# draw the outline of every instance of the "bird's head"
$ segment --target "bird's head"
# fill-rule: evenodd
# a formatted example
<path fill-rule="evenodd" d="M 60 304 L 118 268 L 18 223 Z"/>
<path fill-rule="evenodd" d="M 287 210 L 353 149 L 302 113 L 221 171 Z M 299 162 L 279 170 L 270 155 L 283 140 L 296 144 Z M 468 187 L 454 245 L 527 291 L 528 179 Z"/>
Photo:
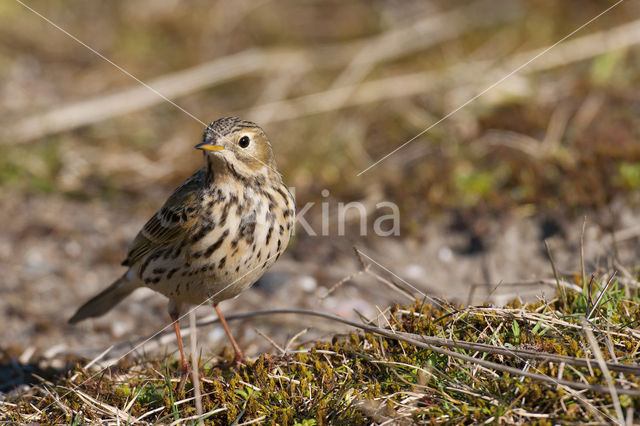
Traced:
<path fill-rule="evenodd" d="M 269 141 L 263 130 L 255 123 L 232 117 L 218 119 L 211 123 L 205 130 L 202 142 L 194 147 L 203 151 L 207 161 L 216 162 L 224 161 L 232 165 L 242 173 L 253 173 L 265 167 L 275 169 L 275 158 Z"/>

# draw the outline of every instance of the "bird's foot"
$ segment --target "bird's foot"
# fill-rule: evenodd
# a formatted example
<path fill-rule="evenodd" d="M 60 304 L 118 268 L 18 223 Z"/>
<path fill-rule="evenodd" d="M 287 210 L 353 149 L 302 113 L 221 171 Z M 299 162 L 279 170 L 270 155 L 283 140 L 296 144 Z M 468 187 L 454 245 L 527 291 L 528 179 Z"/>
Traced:
<path fill-rule="evenodd" d="M 178 391 L 181 392 L 183 391 L 187 380 L 191 375 L 191 370 L 188 363 L 186 363 L 181 365 L 181 378 L 178 387 Z"/>
<path fill-rule="evenodd" d="M 236 351 L 234 355 L 233 363 L 234 363 L 236 367 L 238 367 L 245 364 L 245 360 L 244 355 L 241 351 Z"/>

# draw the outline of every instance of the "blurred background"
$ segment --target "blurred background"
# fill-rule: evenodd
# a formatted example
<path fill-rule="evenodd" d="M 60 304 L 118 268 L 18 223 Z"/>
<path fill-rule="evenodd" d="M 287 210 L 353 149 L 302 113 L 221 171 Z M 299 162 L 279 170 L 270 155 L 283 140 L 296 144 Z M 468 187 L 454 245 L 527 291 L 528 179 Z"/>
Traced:
<path fill-rule="evenodd" d="M 514 297 L 552 297 L 556 289 L 545 241 L 560 275 L 581 277 L 581 250 L 587 275 L 615 267 L 628 279 L 636 279 L 640 174 L 640 69 L 640 1 L 625 0 L 568 38 L 562 39 L 616 3 L 598 0 L 360 1 L 205 1 L 149 0 L 108 2 L 9 0 L 0 5 L 0 355 L 27 364 L 43 357 L 92 356 L 114 343 L 136 339 L 169 324 L 165 298 L 142 288 L 106 316 L 71 327 L 65 323 L 79 305 L 123 273 L 120 264 L 134 235 L 177 185 L 203 164 L 201 154 L 193 149 L 208 122 L 230 114 L 258 122 L 270 136 L 285 183 L 295 188 L 298 210 L 312 202 L 304 217 L 320 235 L 323 202 L 329 210 L 329 235 L 311 236 L 299 229 L 286 254 L 252 290 L 220 306 L 228 313 L 280 307 L 313 308 L 346 316 L 374 318 L 393 303 L 409 301 L 394 285 L 458 303 L 501 303 Z M 273 347 L 258 334 L 262 332 L 283 346 L 295 334 L 312 327 L 300 340 L 334 335 L 336 325 L 282 315 L 259 321 L 235 321 L 231 327 L 250 356 Z M 375 208 L 383 200 L 397 204 L 400 213 L 399 236 L 376 236 L 373 221 L 390 210 Z M 362 202 L 367 211 L 365 236 L 360 230 L 360 217 L 351 217 L 342 236 L 335 220 L 338 203 Z M 228 344 L 218 326 L 200 332 L 205 351 L 215 353 Z M 179 109 L 37 15 L 35 11 L 179 105 Z M 371 269 L 365 274 L 353 247 L 359 248 Z M 212 314 L 210 306 L 198 309 L 199 319 Z"/>

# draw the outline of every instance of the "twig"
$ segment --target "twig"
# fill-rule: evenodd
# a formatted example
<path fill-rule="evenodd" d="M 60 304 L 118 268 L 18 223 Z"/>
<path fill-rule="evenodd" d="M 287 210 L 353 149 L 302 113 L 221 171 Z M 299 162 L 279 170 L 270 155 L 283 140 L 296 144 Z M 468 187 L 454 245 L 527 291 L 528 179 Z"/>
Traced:
<path fill-rule="evenodd" d="M 272 339 L 264 333 L 258 329 L 254 328 L 255 331 L 262 337 L 282 354 L 286 354 L 286 350 L 279 345 Z"/>
<path fill-rule="evenodd" d="M 416 299 L 416 297 L 411 290 L 415 290 L 417 292 L 423 297 L 438 306 L 443 306 L 443 303 L 432 297 L 427 295 L 422 291 L 391 271 L 387 268 L 366 254 L 358 250 L 357 254 L 363 256 L 394 277 L 404 284 L 404 286 L 399 285 L 398 283 L 389 281 L 378 275 L 370 272 L 368 273 L 379 281 L 396 291 L 398 291 L 410 300 L 412 301 Z"/>
<path fill-rule="evenodd" d="M 417 298 L 410 290 L 405 288 L 401 286 L 397 283 L 393 281 L 390 281 L 379 275 L 367 269 L 366 273 L 374 278 L 378 281 L 384 284 L 389 288 L 399 293 L 404 296 L 407 300 L 411 301 L 415 301 Z M 426 295 L 422 294 L 426 297 Z"/>
<path fill-rule="evenodd" d="M 289 350 L 289 349 L 297 339 L 301 337 L 301 336 L 309 331 L 309 330 L 310 329 L 306 328 L 302 330 L 289 339 L 284 348 L 285 352 Z"/>
<path fill-rule="evenodd" d="M 361 265 L 363 270 L 367 270 L 368 269 L 370 265 L 363 259 L 362 255 L 356 246 L 353 246 L 353 249 Z"/>
<path fill-rule="evenodd" d="M 366 272 L 366 270 L 359 270 L 343 278 L 330 287 L 325 293 L 319 297 L 319 300 L 322 301 L 324 300 L 336 290 L 341 287 L 341 286 L 347 282 L 351 281 L 358 276 Z"/>
<path fill-rule="evenodd" d="M 50 391 L 47 386 L 43 386 L 42 389 L 53 399 L 57 406 L 63 410 L 63 411 L 67 416 L 71 416 L 72 412 L 70 408 L 63 404 L 62 403 L 58 397 L 58 395 L 54 395 L 53 392 Z"/>
<path fill-rule="evenodd" d="M 83 370 L 85 370 L 89 368 L 101 359 L 108 353 L 112 350 L 114 346 L 112 345 L 106 349 L 97 356 L 95 357 L 89 362 L 83 366 Z M 79 374 L 77 371 L 69 380 L 72 382 L 76 379 Z"/>

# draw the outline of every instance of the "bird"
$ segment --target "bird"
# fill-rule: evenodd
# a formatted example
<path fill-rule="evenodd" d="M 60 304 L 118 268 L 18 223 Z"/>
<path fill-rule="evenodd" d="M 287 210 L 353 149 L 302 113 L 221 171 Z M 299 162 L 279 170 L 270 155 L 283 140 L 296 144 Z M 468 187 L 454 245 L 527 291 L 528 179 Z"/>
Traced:
<path fill-rule="evenodd" d="M 203 151 L 204 165 L 177 188 L 158 211 L 146 223 L 134 239 L 122 266 L 128 267 L 125 273 L 108 287 L 82 305 L 68 321 L 73 324 L 85 319 L 103 315 L 139 287 L 147 287 L 169 298 L 168 312 L 172 321 L 181 357 L 181 369 L 185 376 L 189 369 L 185 356 L 179 325 L 180 314 L 186 305 L 212 304 L 234 350 L 234 362 L 244 363 L 244 356 L 234 338 L 218 305 L 222 301 L 235 297 L 255 283 L 286 249 L 293 231 L 295 218 L 295 201 L 277 169 L 274 152 L 265 132 L 255 123 L 234 117 L 225 117 L 212 122 L 205 129 L 202 142 L 194 147 Z"/>

